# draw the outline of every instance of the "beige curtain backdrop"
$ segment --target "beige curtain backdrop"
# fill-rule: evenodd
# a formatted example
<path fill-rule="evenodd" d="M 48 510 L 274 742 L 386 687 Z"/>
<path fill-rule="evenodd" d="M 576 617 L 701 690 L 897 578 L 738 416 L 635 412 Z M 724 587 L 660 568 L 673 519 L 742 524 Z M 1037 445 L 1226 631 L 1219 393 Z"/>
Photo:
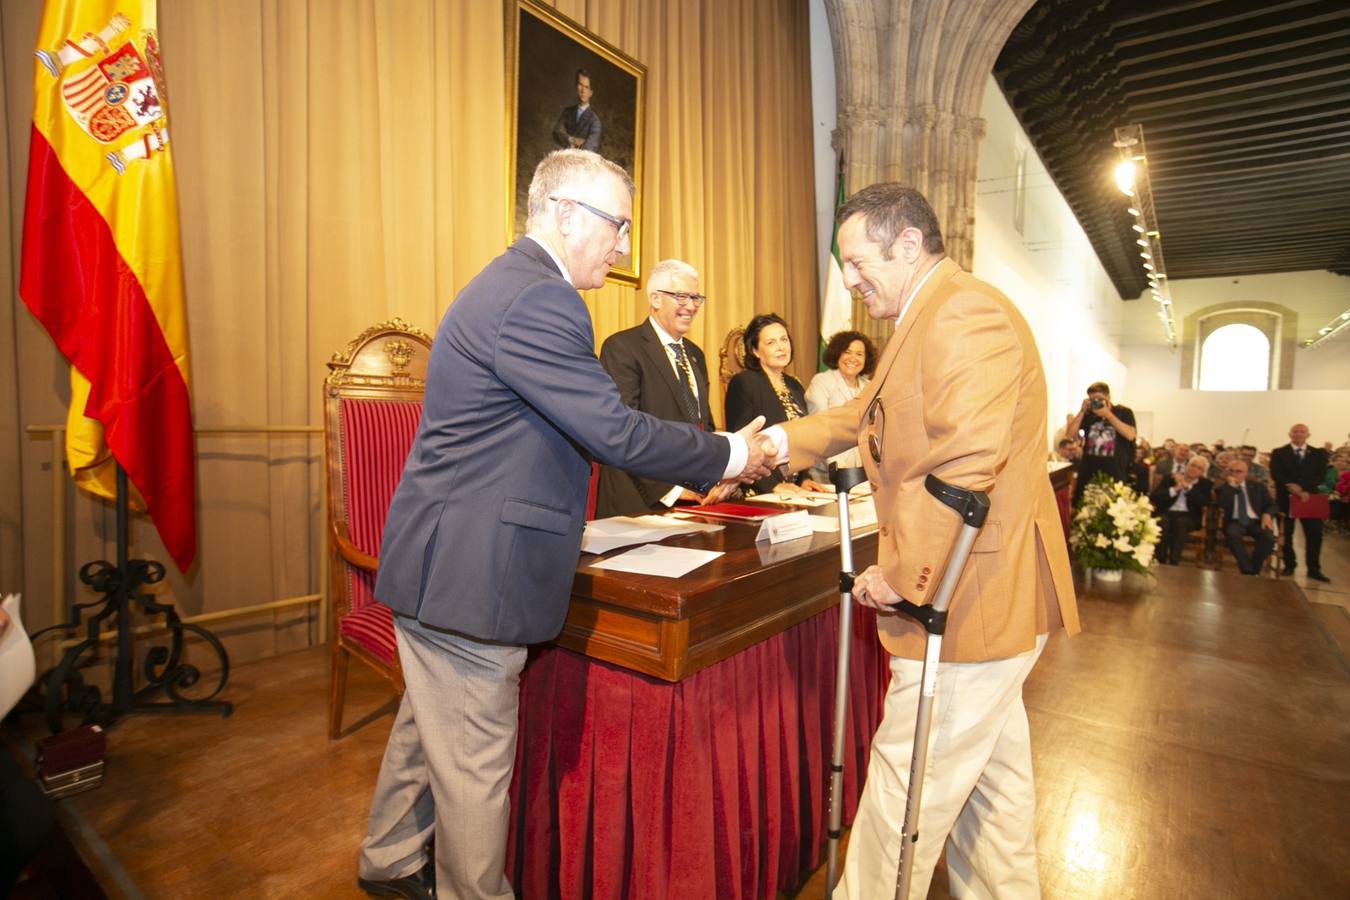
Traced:
<path fill-rule="evenodd" d="M 179 185 L 195 419 L 198 426 L 320 423 L 320 388 L 329 356 L 368 325 L 398 315 L 431 332 L 459 288 L 505 246 L 505 5 L 482 0 L 174 0 L 160 3 L 160 26 Z M 642 260 L 682 257 L 701 270 L 709 300 L 691 335 L 714 360 L 725 332 L 757 312 L 778 311 L 789 319 L 800 351 L 795 370 L 804 379 L 813 370 L 817 323 L 807 11 L 804 1 L 568 0 L 556 8 L 648 66 Z M 33 628 L 52 620 L 51 446 L 22 432 L 26 425 L 64 421 L 67 366 L 16 295 L 31 103 L 32 57 L 40 0 L 6 0 L 0 8 L 4 114 L 4 233 L 10 252 L 0 264 L 6 290 L 0 337 L 0 591 L 23 590 Z M 316 438 L 199 437 L 199 560 L 187 577 L 172 572 L 166 592 L 186 615 L 318 591 L 320 441 Z M 80 562 L 112 556 L 110 508 L 71 492 L 66 515 L 67 599 L 89 599 L 74 577 Z M 304 645 L 310 625 L 292 611 L 217 626 L 237 661 Z M 587 296 L 598 340 L 641 320 L 645 305 L 632 287 L 608 286 Z M 150 525 L 134 522 L 133 553 L 166 559 Z"/>

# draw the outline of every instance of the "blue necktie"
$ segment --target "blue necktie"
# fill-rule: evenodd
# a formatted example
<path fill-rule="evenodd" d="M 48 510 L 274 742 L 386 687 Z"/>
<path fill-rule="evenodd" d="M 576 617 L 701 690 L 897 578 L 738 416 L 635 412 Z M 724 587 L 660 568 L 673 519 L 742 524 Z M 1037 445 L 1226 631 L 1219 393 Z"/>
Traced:
<path fill-rule="evenodd" d="M 1237 513 L 1240 523 L 1245 526 L 1250 524 L 1252 518 L 1249 511 L 1245 493 L 1241 488 L 1237 488 Z"/>

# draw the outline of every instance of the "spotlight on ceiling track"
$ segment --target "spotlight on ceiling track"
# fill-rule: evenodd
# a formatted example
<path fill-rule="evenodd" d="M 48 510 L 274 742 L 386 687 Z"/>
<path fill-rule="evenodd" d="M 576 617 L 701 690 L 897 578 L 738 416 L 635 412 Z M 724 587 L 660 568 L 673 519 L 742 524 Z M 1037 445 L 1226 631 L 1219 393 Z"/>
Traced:
<path fill-rule="evenodd" d="M 1162 245 L 1149 175 L 1149 161 L 1141 124 L 1131 124 L 1115 128 L 1113 145 L 1119 157 L 1112 174 L 1117 188 L 1130 199 L 1127 211 L 1135 220 L 1131 225 L 1132 230 L 1142 236 L 1136 239 L 1149 290 L 1159 307 L 1158 315 L 1163 324 L 1168 342 L 1174 349 L 1177 343 L 1175 323 L 1169 289 L 1163 281 L 1166 277 L 1164 268 Z"/>

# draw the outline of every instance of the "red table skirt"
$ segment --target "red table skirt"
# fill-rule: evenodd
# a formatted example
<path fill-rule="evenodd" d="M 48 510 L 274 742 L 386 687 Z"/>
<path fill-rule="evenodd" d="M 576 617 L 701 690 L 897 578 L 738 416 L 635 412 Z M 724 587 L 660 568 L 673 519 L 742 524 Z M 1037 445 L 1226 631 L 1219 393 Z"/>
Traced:
<path fill-rule="evenodd" d="M 674 685 L 554 647 L 539 650 L 524 669 L 507 870 L 518 896 L 526 898 L 773 898 L 777 890 L 794 887 L 822 861 L 828 814 L 827 799 L 838 613 L 835 607 Z M 887 657 L 876 636 L 874 612 L 859 608 L 854 615 L 845 761 L 845 823 L 851 822 L 889 678 Z"/>

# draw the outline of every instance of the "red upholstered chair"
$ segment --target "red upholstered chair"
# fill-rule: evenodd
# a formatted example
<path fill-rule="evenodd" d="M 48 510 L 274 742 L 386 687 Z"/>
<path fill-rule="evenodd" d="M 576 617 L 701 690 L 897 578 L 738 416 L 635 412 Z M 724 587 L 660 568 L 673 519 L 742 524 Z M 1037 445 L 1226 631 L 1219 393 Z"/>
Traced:
<path fill-rule="evenodd" d="M 329 717 L 329 738 L 339 737 L 349 658 L 356 658 L 384 676 L 400 695 L 404 689 L 391 612 L 373 598 L 373 589 L 384 520 L 419 422 L 431 337 L 398 319 L 368 328 L 328 363 L 331 372 L 324 382 L 325 460 L 331 567 L 329 586 L 332 663 Z"/>

